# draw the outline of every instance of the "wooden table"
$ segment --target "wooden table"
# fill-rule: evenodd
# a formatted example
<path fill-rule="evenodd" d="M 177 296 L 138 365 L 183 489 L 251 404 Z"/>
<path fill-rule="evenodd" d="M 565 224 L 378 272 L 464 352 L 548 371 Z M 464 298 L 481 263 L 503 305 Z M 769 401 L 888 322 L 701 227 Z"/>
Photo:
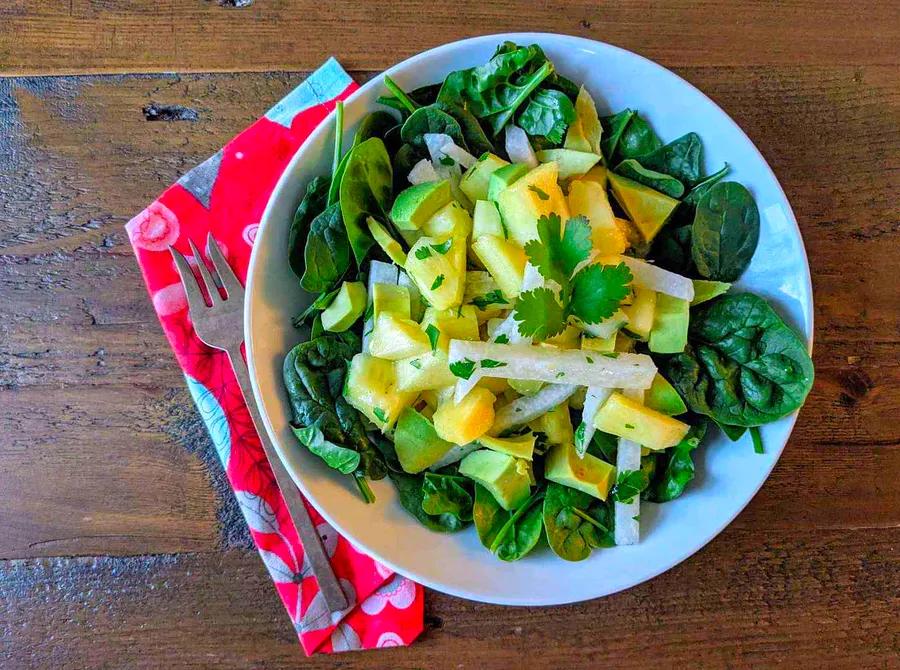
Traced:
<path fill-rule="evenodd" d="M 718 0 L 499 2 L 372 2 L 259 0 L 243 10 L 204 0 L 4 0 L 0 5 L 0 73 L 13 76 L 0 81 L 0 668 L 547 668 L 751 666 L 818 667 L 900 667 L 900 373 L 898 362 L 900 294 L 900 5 L 894 0 L 855 3 L 838 0 L 735 3 Z M 772 165 L 793 204 L 809 253 L 816 299 L 816 385 L 776 471 L 744 513 L 704 550 L 655 580 L 609 598 L 560 608 L 504 609 L 428 593 L 426 634 L 411 648 L 306 660 L 243 525 L 148 301 L 122 225 L 183 172 L 211 154 L 332 53 L 360 80 L 419 50 L 477 33 L 527 29 L 560 31 L 605 40 L 642 53 L 673 69 L 713 97 L 749 134 Z M 152 103 L 183 105 L 197 112 L 195 121 L 149 122 L 142 110 Z"/>

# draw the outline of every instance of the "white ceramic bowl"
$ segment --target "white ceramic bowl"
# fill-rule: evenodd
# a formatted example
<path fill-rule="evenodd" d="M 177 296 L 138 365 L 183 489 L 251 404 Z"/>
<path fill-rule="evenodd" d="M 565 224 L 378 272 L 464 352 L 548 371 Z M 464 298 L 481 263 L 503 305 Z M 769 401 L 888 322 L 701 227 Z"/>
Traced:
<path fill-rule="evenodd" d="M 480 545 L 474 529 L 447 535 L 428 532 L 401 508 L 389 479 L 372 483 L 378 502 L 364 505 L 349 477 L 338 475 L 297 444 L 288 427 L 289 409 L 280 374 L 284 355 L 299 339 L 289 320 L 308 303 L 288 265 L 286 243 L 291 217 L 310 178 L 330 171 L 334 125 L 331 119 L 319 126 L 289 164 L 272 195 L 256 238 L 247 281 L 246 342 L 253 387 L 271 436 L 298 486 L 328 521 L 351 542 L 391 568 L 431 588 L 473 600 L 509 605 L 548 605 L 587 600 L 628 588 L 667 570 L 700 549 L 734 519 L 762 485 L 781 454 L 795 421 L 794 415 L 762 428 L 766 454 L 755 455 L 748 439 L 736 444 L 717 434 L 696 452 L 697 476 L 681 498 L 663 505 L 642 504 L 640 544 L 596 551 L 582 563 L 561 561 L 544 546 L 515 564 L 500 562 Z M 813 324 L 811 285 L 805 251 L 797 224 L 784 194 L 769 166 L 742 130 L 704 94 L 662 66 L 617 47 L 585 39 L 551 34 L 498 34 L 451 43 L 413 57 L 386 71 L 405 90 L 442 80 L 449 71 L 485 63 L 499 42 L 538 43 L 565 76 L 588 87 L 603 114 L 629 107 L 640 110 L 666 142 L 692 130 L 702 136 L 708 173 L 727 162 L 733 167 L 729 177 L 746 185 L 754 195 L 761 211 L 762 227 L 759 248 L 739 285 L 763 296 L 811 343 Z M 378 107 L 374 99 L 385 91 L 380 76 L 363 86 L 345 104 L 345 124 L 351 131 L 365 114 Z"/>

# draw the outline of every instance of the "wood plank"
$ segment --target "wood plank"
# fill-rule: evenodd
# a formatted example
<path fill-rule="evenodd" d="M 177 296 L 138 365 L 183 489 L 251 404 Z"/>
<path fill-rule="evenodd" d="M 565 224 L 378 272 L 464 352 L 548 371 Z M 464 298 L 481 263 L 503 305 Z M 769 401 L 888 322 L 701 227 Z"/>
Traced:
<path fill-rule="evenodd" d="M 0 648 L 4 667 L 250 668 L 288 668 L 374 668 L 523 668 L 645 668 L 650 658 L 655 667 L 803 667 L 856 668 L 888 667 L 895 661 L 900 639 L 897 611 L 900 606 L 900 529 L 876 531 L 778 531 L 766 534 L 730 529 L 719 540 L 664 575 L 623 593 L 579 605 L 550 608 L 505 608 L 475 604 L 429 591 L 426 597 L 427 632 L 413 648 L 303 659 L 292 630 L 259 559 L 253 552 L 124 558 L 49 559 L 0 563 L 0 631 L 14 631 L 15 643 Z"/>
<path fill-rule="evenodd" d="M 538 30 L 573 34 L 602 40 L 639 52 L 668 66 L 834 64 L 848 65 L 897 64 L 900 39 L 900 14 L 896 3 L 886 0 L 850 4 L 838 1 L 793 0 L 776 3 L 735 3 L 718 0 L 695 2 L 637 0 L 597 3 L 590 0 L 518 4 L 514 12 L 501 0 L 461 0 L 448 6 L 423 1 L 317 2 L 309 0 L 267 0 L 239 10 L 220 7 L 217 3 L 159 0 L 142 7 L 126 0 L 10 0 L 0 7 L 0 63 L 9 74 L 263 70 L 312 68 L 332 53 L 353 69 L 380 70 L 417 52 L 451 41 L 488 32 Z"/>

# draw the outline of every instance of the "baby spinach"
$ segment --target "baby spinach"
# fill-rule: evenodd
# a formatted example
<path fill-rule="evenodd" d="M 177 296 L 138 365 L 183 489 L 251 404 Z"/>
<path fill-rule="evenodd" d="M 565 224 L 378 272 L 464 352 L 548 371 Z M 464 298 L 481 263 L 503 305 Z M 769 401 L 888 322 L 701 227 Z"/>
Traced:
<path fill-rule="evenodd" d="M 669 175 L 685 185 L 690 186 L 700 181 L 702 165 L 702 141 L 697 133 L 691 132 L 665 145 L 639 157 L 641 165 L 650 170 Z M 680 197 L 679 194 L 672 197 Z"/>
<path fill-rule="evenodd" d="M 499 530 L 491 543 L 490 550 L 502 560 L 507 561 L 519 560 L 531 551 L 539 541 L 543 529 L 542 502 L 544 494 L 543 488 L 539 487 L 523 505 L 510 515 L 508 519 Z"/>
<path fill-rule="evenodd" d="M 554 553 L 565 560 L 578 561 L 583 560 L 589 556 L 593 548 L 604 546 L 612 546 L 612 525 L 613 517 L 606 504 L 580 491 L 552 482 L 548 486 L 542 507 L 543 522 L 549 545 Z"/>
<path fill-rule="evenodd" d="M 393 192 L 395 195 L 410 186 L 408 179 L 408 175 L 414 166 L 422 157 L 411 144 L 403 143 L 394 155 L 392 160 L 393 180 Z"/>
<path fill-rule="evenodd" d="M 359 452 L 333 443 L 327 440 L 317 424 L 302 428 L 291 426 L 292 431 L 299 441 L 307 447 L 314 455 L 318 456 L 330 467 L 344 474 L 350 474 L 357 470 L 361 460 Z"/>
<path fill-rule="evenodd" d="M 662 142 L 644 118 L 635 113 L 624 128 L 616 146 L 615 156 L 619 159 L 636 158 L 655 151 L 662 146 Z"/>
<path fill-rule="evenodd" d="M 426 495 L 424 488 L 424 475 L 414 475 L 390 469 L 387 473 L 397 490 L 399 501 L 402 507 L 428 529 L 437 532 L 456 532 L 465 528 L 469 523 L 462 520 L 457 515 L 449 513 L 429 514 L 424 510 L 423 505 Z"/>
<path fill-rule="evenodd" d="M 754 198 L 746 188 L 737 182 L 719 182 L 710 188 L 698 203 L 692 227 L 692 239 L 691 244 L 692 258 L 701 276 L 718 281 L 733 282 L 737 280 L 749 264 L 757 246 L 760 231 L 759 212 Z"/>
<path fill-rule="evenodd" d="M 445 102 L 435 103 L 435 107 L 445 112 L 454 118 L 459 125 L 465 144 L 459 146 L 464 146 L 471 153 L 477 157 L 486 152 L 495 152 L 494 146 L 485 133 L 478 119 L 467 109 L 457 104 Z"/>
<path fill-rule="evenodd" d="M 611 164 L 615 155 L 621 138 L 623 133 L 636 113 L 634 110 L 626 109 L 613 115 L 600 118 L 602 130 L 601 141 L 601 150 L 606 160 L 607 164 Z"/>
<path fill-rule="evenodd" d="M 645 167 L 637 159 L 626 159 L 618 164 L 615 169 L 616 173 L 643 184 L 655 190 L 675 198 L 680 198 L 683 194 L 685 189 L 683 184 L 674 177 Z"/>
<path fill-rule="evenodd" d="M 376 111 L 367 115 L 360 123 L 355 134 L 353 144 L 354 147 L 371 138 L 376 137 L 384 141 L 386 136 L 391 129 L 397 126 L 397 120 L 392 114 L 382 111 Z"/>
<path fill-rule="evenodd" d="M 447 514 L 455 516 L 462 522 L 472 521 L 473 515 L 473 496 L 471 492 L 472 482 L 468 478 L 451 474 L 443 474 L 427 472 L 424 476 L 422 488 L 423 492 L 422 508 L 426 513 L 433 516 Z"/>
<path fill-rule="evenodd" d="M 459 122 L 452 116 L 435 105 L 418 109 L 405 121 L 401 129 L 401 138 L 403 142 L 411 144 L 414 148 L 420 151 L 427 151 L 424 135 L 430 133 L 439 133 L 449 135 L 457 145 L 463 148 L 467 148 Z"/>
<path fill-rule="evenodd" d="M 382 139 L 372 137 L 363 141 L 351 150 L 341 181 L 339 204 L 348 240 L 357 264 L 361 265 L 374 242 L 369 233 L 365 222 L 367 217 L 371 216 L 380 221 L 386 220 L 393 196 L 393 179 L 391 162 Z"/>
<path fill-rule="evenodd" d="M 747 429 L 745 426 L 732 426 L 725 424 L 717 424 L 722 431 L 732 442 L 736 442 L 746 433 Z"/>
<path fill-rule="evenodd" d="M 406 97 L 416 105 L 422 107 L 432 104 L 437 100 L 437 95 L 441 88 L 441 84 L 434 84 L 421 87 L 405 93 Z M 404 117 L 409 115 L 410 111 L 396 95 L 378 96 L 377 102 L 400 112 Z"/>
<path fill-rule="evenodd" d="M 649 487 L 644 491 L 643 498 L 649 501 L 659 503 L 670 501 L 680 496 L 684 491 L 688 483 L 694 478 L 695 469 L 692 457 L 693 450 L 697 448 L 705 436 L 707 429 L 706 420 L 691 426 L 685 437 L 675 446 L 658 453 L 656 458 L 655 471 L 651 479 Z"/>
<path fill-rule="evenodd" d="M 317 176 L 311 180 L 293 218 L 288 237 L 288 252 L 290 266 L 297 277 L 302 277 L 304 270 L 304 255 L 305 240 L 311 223 L 327 206 L 329 179 L 323 176 Z"/>
<path fill-rule="evenodd" d="M 695 207 L 706 193 L 717 183 L 721 181 L 727 174 L 730 170 L 730 166 L 726 163 L 721 169 L 711 175 L 706 176 L 690 190 L 683 200 L 683 204 Z"/>
<path fill-rule="evenodd" d="M 349 150 L 341 159 L 338 163 L 333 173 L 328 192 L 328 205 L 332 205 L 338 201 L 341 181 L 351 154 Z"/>
<path fill-rule="evenodd" d="M 556 145 L 562 143 L 567 128 L 575 119 L 575 110 L 573 102 L 561 91 L 550 89 L 538 89 L 531 97 L 518 118 L 518 124 L 529 136 L 543 136 Z"/>
<path fill-rule="evenodd" d="M 812 386 L 815 372 L 804 342 L 775 312 L 761 297 L 745 294 L 728 294 L 692 309 L 689 331 L 689 344 L 684 353 L 658 359 L 665 377 L 674 385 L 693 412 L 711 417 L 718 423 L 733 426 L 758 426 L 778 419 L 798 409 L 803 403 Z"/>
<path fill-rule="evenodd" d="M 341 214 L 341 203 L 336 202 L 327 208 L 312 221 L 304 250 L 304 270 L 300 283 L 305 290 L 316 293 L 326 292 L 332 289 L 344 275 L 350 266 L 350 247 Z"/>
<path fill-rule="evenodd" d="M 679 274 L 686 275 L 696 274 L 691 253 L 691 246 L 692 228 L 691 224 L 676 225 L 672 222 L 663 227 L 653 242 L 650 256 L 660 267 Z M 685 207 L 683 203 L 677 209 Z"/>
<path fill-rule="evenodd" d="M 628 504 L 632 502 L 636 496 L 646 489 L 649 484 L 649 476 L 643 468 L 639 470 L 622 470 L 618 471 L 617 480 L 610 494 L 611 500 Z"/>

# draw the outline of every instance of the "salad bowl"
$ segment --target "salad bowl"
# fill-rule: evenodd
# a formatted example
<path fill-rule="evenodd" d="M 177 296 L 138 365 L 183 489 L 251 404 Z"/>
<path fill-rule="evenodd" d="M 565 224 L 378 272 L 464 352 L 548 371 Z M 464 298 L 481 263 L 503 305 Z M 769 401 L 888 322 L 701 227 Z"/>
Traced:
<path fill-rule="evenodd" d="M 387 479 L 371 483 L 376 502 L 365 505 L 347 478 L 341 476 L 296 442 L 289 425 L 291 411 L 282 381 L 284 354 L 303 337 L 290 321 L 310 303 L 288 263 L 287 240 L 292 218 L 308 182 L 316 175 L 329 173 L 335 124 L 325 120 L 292 159 L 271 196 L 258 231 L 248 273 L 245 324 L 246 351 L 254 393 L 261 408 L 267 430 L 291 476 L 308 499 L 337 531 L 388 567 L 431 588 L 468 599 L 506 605 L 552 605 L 592 599 L 626 589 L 662 573 L 698 551 L 736 517 L 766 480 L 785 446 L 796 419 L 796 413 L 761 427 L 765 453 L 755 453 L 748 438 L 735 443 L 717 432 L 695 453 L 696 477 L 684 495 L 663 505 L 645 503 L 641 508 L 641 541 L 637 544 L 596 551 L 585 561 L 570 563 L 558 560 L 547 548 L 540 548 L 520 561 L 505 563 L 483 550 L 475 533 L 437 534 L 420 525 L 400 507 L 396 490 Z M 677 75 L 638 55 L 604 43 L 569 36 L 533 33 L 516 33 L 485 36 L 452 43 L 412 57 L 385 72 L 405 91 L 443 80 L 449 72 L 485 63 L 502 41 L 540 45 L 562 74 L 589 89 L 602 114 L 628 107 L 640 110 L 666 142 L 695 129 L 703 137 L 705 169 L 710 173 L 727 161 L 732 177 L 753 192 L 760 212 L 760 238 L 753 260 L 735 286 L 766 298 L 811 347 L 813 326 L 812 295 L 808 265 L 800 232 L 786 197 L 771 169 L 746 135 L 715 103 Z M 379 76 L 354 93 L 344 104 L 344 128 L 347 147 L 356 124 L 378 106 L 375 98 L 387 92 Z"/>

